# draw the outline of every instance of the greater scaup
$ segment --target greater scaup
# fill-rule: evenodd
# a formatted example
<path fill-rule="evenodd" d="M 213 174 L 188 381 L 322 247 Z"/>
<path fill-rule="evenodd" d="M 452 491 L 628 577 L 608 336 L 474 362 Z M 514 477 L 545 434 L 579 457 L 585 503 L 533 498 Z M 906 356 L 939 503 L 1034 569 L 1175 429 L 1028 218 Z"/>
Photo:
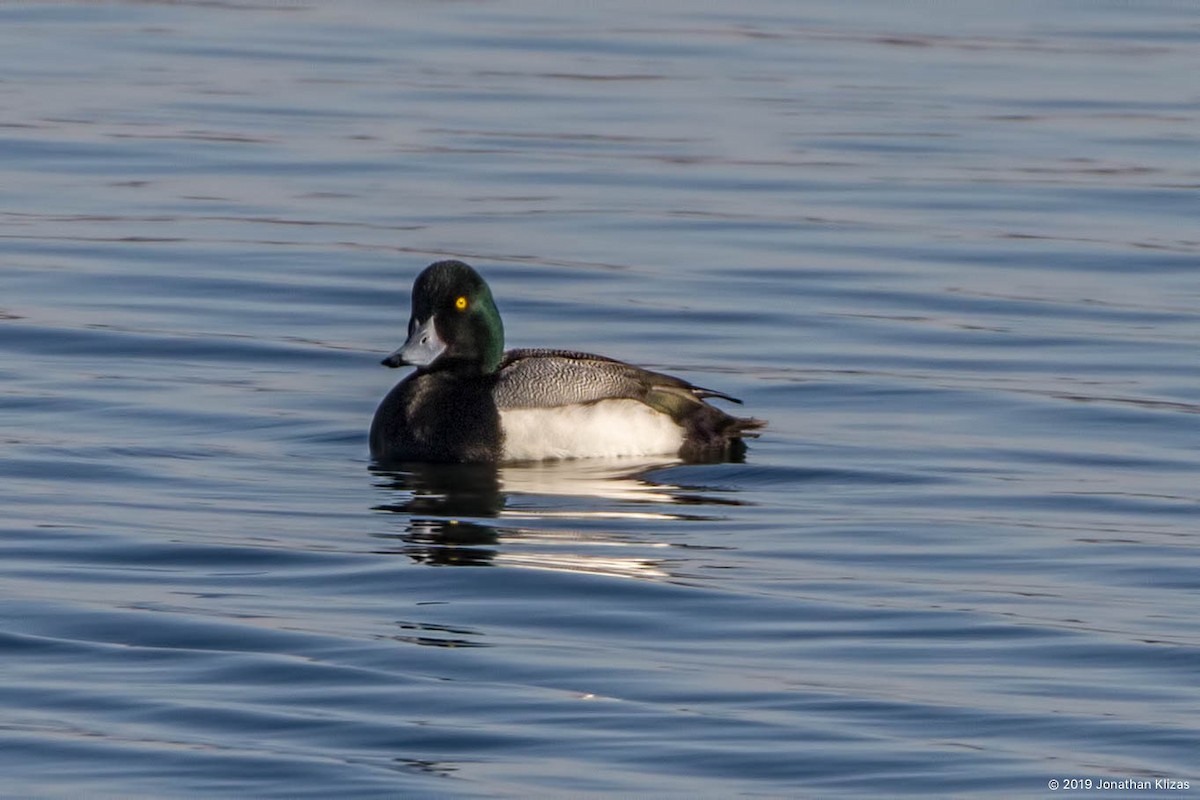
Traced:
<path fill-rule="evenodd" d="M 705 401 L 713 397 L 741 403 L 728 395 L 606 357 L 567 350 L 543 349 L 503 350 L 504 328 L 487 284 L 474 269 L 461 261 L 441 261 L 428 266 L 414 282 L 407 342 L 381 362 L 388 367 L 415 365 L 418 369 L 397 384 L 378 407 L 370 431 L 370 453 L 379 462 L 502 462 L 571 458 L 675 454 L 687 460 L 715 460 L 739 456 L 744 450 L 743 437 L 754 437 L 765 421 L 730 416 Z"/>

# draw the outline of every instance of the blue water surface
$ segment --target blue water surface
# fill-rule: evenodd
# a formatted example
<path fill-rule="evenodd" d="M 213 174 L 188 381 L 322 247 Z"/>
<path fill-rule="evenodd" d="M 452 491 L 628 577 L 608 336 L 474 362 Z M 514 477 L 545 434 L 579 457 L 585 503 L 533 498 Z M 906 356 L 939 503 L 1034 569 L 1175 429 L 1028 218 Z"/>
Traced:
<path fill-rule="evenodd" d="M 353 3 L 3 3 L 0 19 L 0 794 L 13 797 L 1052 796 L 1052 781 L 1092 781 L 1071 796 L 1130 797 L 1123 780 L 1190 780 L 1190 790 L 1136 789 L 1132 797 L 1183 796 L 1200 783 L 1200 233 L 1200 13 L 1191 3 L 738 3 Z M 731 393 L 771 425 L 741 463 L 681 464 L 670 459 L 380 471 L 370 464 L 365 433 L 376 404 L 399 376 L 377 362 L 403 339 L 412 277 L 431 260 L 467 259 L 492 282 L 511 346 L 555 346 L 603 352 Z"/>

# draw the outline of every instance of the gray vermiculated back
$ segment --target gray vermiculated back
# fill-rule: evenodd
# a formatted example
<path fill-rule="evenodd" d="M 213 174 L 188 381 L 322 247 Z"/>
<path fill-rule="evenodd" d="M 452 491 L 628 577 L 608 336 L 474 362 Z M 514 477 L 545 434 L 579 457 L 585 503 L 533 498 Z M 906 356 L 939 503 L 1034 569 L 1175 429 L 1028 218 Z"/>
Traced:
<path fill-rule="evenodd" d="M 498 407 L 502 409 L 551 407 L 619 398 L 643 399 L 649 387 L 652 374 L 628 364 L 596 355 L 560 350 L 525 349 L 509 351 L 502 363 L 494 396 Z"/>

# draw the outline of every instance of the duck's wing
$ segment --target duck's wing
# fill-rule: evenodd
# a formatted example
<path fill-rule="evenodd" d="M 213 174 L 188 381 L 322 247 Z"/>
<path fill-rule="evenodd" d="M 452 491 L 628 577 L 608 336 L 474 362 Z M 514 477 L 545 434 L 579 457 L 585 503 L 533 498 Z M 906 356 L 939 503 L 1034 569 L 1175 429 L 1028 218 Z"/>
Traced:
<path fill-rule="evenodd" d="M 706 402 L 707 398 L 717 397 L 739 403 L 737 399 L 723 393 L 697 386 L 675 377 L 647 370 L 603 356 L 566 350 L 523 349 L 506 352 L 499 369 L 493 395 L 498 409 L 546 408 L 614 399 L 633 399 L 667 415 L 684 429 L 685 439 L 678 455 L 689 461 L 741 460 L 745 452 L 744 438 L 754 438 L 766 423 L 760 419 L 734 417 Z"/>
<path fill-rule="evenodd" d="M 500 366 L 494 396 L 499 409 L 552 407 L 622 398 L 638 400 L 677 419 L 687 414 L 691 407 L 703 405 L 706 398 L 717 397 L 737 403 L 741 401 L 723 393 L 697 386 L 677 378 L 643 369 L 627 363 L 599 355 L 566 350 L 542 349 L 518 349 L 506 352 Z"/>

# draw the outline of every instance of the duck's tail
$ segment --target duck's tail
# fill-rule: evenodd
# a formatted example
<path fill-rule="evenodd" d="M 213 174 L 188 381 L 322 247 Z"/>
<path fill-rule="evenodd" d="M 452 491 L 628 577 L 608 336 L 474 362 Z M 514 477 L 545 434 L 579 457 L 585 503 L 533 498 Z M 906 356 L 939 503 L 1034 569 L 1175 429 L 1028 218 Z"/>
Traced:
<path fill-rule="evenodd" d="M 685 429 L 685 440 L 680 452 L 681 457 L 689 461 L 742 461 L 747 450 L 743 439 L 759 437 L 759 431 L 767 425 L 765 420 L 754 418 L 732 416 L 706 403 L 701 403 L 682 422 Z"/>

